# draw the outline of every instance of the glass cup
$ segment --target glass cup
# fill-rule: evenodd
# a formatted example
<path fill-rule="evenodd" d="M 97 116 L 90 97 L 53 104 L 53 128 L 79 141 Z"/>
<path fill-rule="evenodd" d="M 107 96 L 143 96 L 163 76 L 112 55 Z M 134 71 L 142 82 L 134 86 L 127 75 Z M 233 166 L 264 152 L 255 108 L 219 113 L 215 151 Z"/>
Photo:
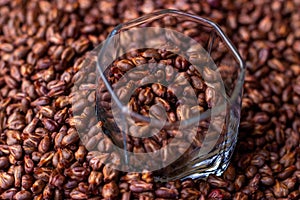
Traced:
<path fill-rule="evenodd" d="M 105 159 L 106 163 L 119 170 L 129 172 L 143 172 L 147 171 L 153 173 L 158 180 L 164 181 L 176 179 L 195 178 L 193 179 L 204 178 L 211 174 L 220 175 L 228 165 L 236 144 L 240 119 L 242 91 L 245 73 L 245 67 L 239 54 L 222 30 L 213 22 L 195 15 L 173 10 L 161 10 L 117 26 L 110 34 L 106 40 L 89 55 L 94 55 L 94 66 L 97 70 L 96 93 L 96 111 L 98 119 L 103 123 L 102 129 L 111 145 L 107 153 L 117 155 L 117 159 Z"/>

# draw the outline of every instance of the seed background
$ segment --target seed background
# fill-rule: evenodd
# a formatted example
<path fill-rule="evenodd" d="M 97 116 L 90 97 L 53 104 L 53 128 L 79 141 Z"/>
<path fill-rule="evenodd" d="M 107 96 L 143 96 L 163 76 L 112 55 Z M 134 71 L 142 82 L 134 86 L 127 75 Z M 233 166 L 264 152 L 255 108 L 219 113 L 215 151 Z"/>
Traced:
<path fill-rule="evenodd" d="M 232 1 L 228 0 L 178 1 L 163 0 L 157 1 L 91 1 L 87 0 L 61 1 L 42 1 L 0 0 L 0 7 L 0 199 L 97 199 L 152 199 L 157 198 L 176 199 L 272 199 L 277 198 L 300 199 L 300 149 L 299 143 L 300 117 L 300 1 L 242 0 Z M 115 25 L 162 8 L 178 9 L 197 14 L 217 22 L 232 40 L 246 62 L 247 68 L 242 109 L 242 116 L 238 144 L 230 166 L 221 177 L 211 176 L 205 181 L 175 181 L 163 184 L 154 182 L 151 174 L 125 174 L 97 164 L 79 143 L 79 139 L 74 129 L 69 127 L 77 121 L 71 116 L 70 101 L 75 99 L 69 96 L 73 77 L 80 67 L 84 54 L 102 42 Z M 79 106 L 85 107 L 83 101 Z"/>

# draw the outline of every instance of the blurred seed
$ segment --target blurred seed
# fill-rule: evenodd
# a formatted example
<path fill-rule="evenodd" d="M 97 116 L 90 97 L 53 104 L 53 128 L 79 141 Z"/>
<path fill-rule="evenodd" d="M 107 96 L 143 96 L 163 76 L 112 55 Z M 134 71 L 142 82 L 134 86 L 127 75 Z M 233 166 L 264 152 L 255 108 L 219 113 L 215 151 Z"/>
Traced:
<path fill-rule="evenodd" d="M 48 45 L 46 41 L 40 41 L 33 45 L 32 50 L 32 52 L 39 56 L 41 56 L 47 51 L 48 47 Z"/>
<path fill-rule="evenodd" d="M 160 55 L 156 50 L 152 49 L 147 49 L 146 51 L 142 52 L 142 53 L 141 55 L 145 58 L 153 58 L 157 60 L 158 60 L 162 57 Z"/>
<path fill-rule="evenodd" d="M 7 199 L 13 199 L 13 196 L 19 191 L 15 188 L 11 188 L 3 192 L 0 196 L 0 198 L 4 200 Z"/>
<path fill-rule="evenodd" d="M 23 154 L 21 145 L 11 145 L 10 147 L 9 145 L 10 152 L 13 157 L 17 160 L 21 159 L 22 155 Z"/>
<path fill-rule="evenodd" d="M 29 191 L 23 190 L 21 191 L 20 191 L 14 195 L 14 199 L 19 200 L 30 200 L 32 199 L 32 195 Z"/>
<path fill-rule="evenodd" d="M 242 186 L 243 186 L 246 181 L 246 177 L 243 175 L 238 175 L 234 182 L 234 184 L 236 191 L 240 190 Z"/>
<path fill-rule="evenodd" d="M 116 65 L 120 70 L 125 72 L 128 71 L 134 67 L 133 63 L 129 60 L 128 60 L 122 59 L 124 60 L 117 61 Z"/>
<path fill-rule="evenodd" d="M 274 184 L 275 182 L 274 178 L 271 176 L 263 176 L 261 179 L 261 183 L 264 185 L 270 186 Z"/>
<path fill-rule="evenodd" d="M 76 130 L 74 130 L 72 131 L 63 137 L 62 142 L 61 140 L 61 144 L 64 146 L 67 146 L 68 145 L 76 142 L 77 140 L 78 142 L 79 136 Z"/>
<path fill-rule="evenodd" d="M 31 188 L 32 193 L 36 195 L 37 194 L 41 193 L 43 191 L 45 184 L 42 180 L 38 180 L 34 182 Z"/>
<path fill-rule="evenodd" d="M 181 190 L 181 197 L 185 199 L 192 198 L 196 198 L 200 196 L 201 192 L 197 190 L 194 188 L 183 188 L 185 189 Z"/>
<path fill-rule="evenodd" d="M 5 52 L 9 52 L 8 53 L 12 52 L 14 48 L 12 44 L 6 43 L 1 43 L 0 46 L 0 50 L 1 50 Z"/>
<path fill-rule="evenodd" d="M 291 176 L 294 171 L 296 171 L 296 167 L 293 165 L 292 165 L 288 167 L 278 174 L 278 178 L 283 179 L 285 179 Z"/>
<path fill-rule="evenodd" d="M 286 185 L 282 183 L 277 180 L 276 179 L 276 183 L 273 188 L 274 194 L 275 196 L 279 198 L 282 197 L 286 197 L 288 194 L 288 189 Z"/>
<path fill-rule="evenodd" d="M 89 176 L 88 181 L 88 182 L 90 185 L 90 187 L 98 186 L 102 183 L 103 179 L 103 174 L 101 172 L 93 171 L 92 171 Z"/>
<path fill-rule="evenodd" d="M 250 178 L 254 177 L 254 176 L 257 172 L 258 171 L 256 167 L 252 165 L 251 165 L 246 168 L 246 172 L 245 173 L 246 177 L 250 179 Z"/>
<path fill-rule="evenodd" d="M 229 165 L 227 169 L 226 170 L 223 175 L 225 179 L 230 180 L 228 181 L 233 181 L 235 179 L 236 173 L 235 169 L 233 165 Z"/>
<path fill-rule="evenodd" d="M 228 186 L 228 182 L 227 182 L 220 178 L 214 175 L 210 175 L 207 180 L 208 182 L 209 183 L 214 186 L 217 187 L 226 187 Z"/>
<path fill-rule="evenodd" d="M 75 152 L 75 159 L 79 161 L 79 162 L 83 162 L 87 153 L 86 148 L 83 146 L 79 146 L 78 150 Z"/>
<path fill-rule="evenodd" d="M 72 49 L 74 48 L 68 47 L 62 52 L 61 59 L 62 60 L 63 60 L 67 62 L 70 62 L 75 55 L 75 51 Z"/>
<path fill-rule="evenodd" d="M 24 190 L 29 190 L 31 187 L 34 181 L 33 177 L 27 174 L 26 174 L 22 176 L 21 180 L 21 184 L 22 188 L 26 189 Z"/>
<path fill-rule="evenodd" d="M 112 199 L 117 197 L 119 193 L 118 187 L 114 181 L 111 182 L 104 185 L 102 191 L 102 195 L 103 197 L 108 199 Z"/>
<path fill-rule="evenodd" d="M 192 76 L 191 78 L 193 86 L 194 86 L 194 88 L 201 90 L 205 89 L 204 88 L 204 84 L 202 80 L 197 76 Z"/>
<path fill-rule="evenodd" d="M 156 196 L 162 198 L 173 199 L 177 198 L 177 197 L 179 194 L 177 190 L 178 189 L 170 189 L 165 187 L 161 187 L 155 190 L 155 192 Z"/>
<path fill-rule="evenodd" d="M 0 188 L 4 189 L 4 190 L 8 189 L 13 185 L 14 181 L 14 177 L 11 175 L 5 172 L 0 172 Z"/>

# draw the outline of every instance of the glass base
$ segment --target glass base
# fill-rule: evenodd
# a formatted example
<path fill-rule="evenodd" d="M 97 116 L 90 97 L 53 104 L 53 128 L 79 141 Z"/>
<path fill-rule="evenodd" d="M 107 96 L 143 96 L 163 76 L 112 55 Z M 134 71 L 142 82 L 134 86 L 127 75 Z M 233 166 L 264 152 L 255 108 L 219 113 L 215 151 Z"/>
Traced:
<path fill-rule="evenodd" d="M 155 176 L 155 180 L 157 181 L 164 182 L 170 181 L 178 179 L 184 180 L 189 178 L 196 179 L 205 179 L 211 174 L 213 174 L 219 176 L 223 174 L 223 173 L 227 168 L 230 162 L 231 157 L 235 148 L 235 142 L 231 143 L 224 144 L 223 152 L 216 152 L 220 150 L 219 149 L 206 155 L 206 156 L 195 160 L 190 164 L 167 175 L 165 176 L 159 175 L 161 176 Z"/>
<path fill-rule="evenodd" d="M 184 167 L 173 171 L 170 169 L 171 173 L 167 173 L 164 175 L 155 176 L 156 181 L 166 182 L 178 179 L 184 180 L 189 178 L 196 179 L 206 179 L 210 174 L 214 174 L 218 176 L 222 175 L 227 168 L 230 162 L 230 160 L 235 148 L 237 138 L 236 137 L 235 130 L 228 131 L 227 137 L 231 137 L 231 140 L 227 140 L 220 146 L 224 148 L 217 149 L 213 151 L 201 158 L 197 158 Z M 237 129 L 237 127 L 233 128 Z"/>

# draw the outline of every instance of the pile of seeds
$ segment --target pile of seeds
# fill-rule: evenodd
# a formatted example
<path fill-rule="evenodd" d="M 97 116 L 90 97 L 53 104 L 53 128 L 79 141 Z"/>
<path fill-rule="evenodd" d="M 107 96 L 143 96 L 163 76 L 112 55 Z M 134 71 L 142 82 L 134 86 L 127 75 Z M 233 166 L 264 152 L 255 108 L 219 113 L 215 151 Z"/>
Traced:
<path fill-rule="evenodd" d="M 126 59 L 121 59 L 116 61 L 106 70 L 107 78 L 119 99 L 123 104 L 128 106 L 129 110 L 144 116 L 153 118 L 162 122 L 167 121 L 171 123 L 182 120 L 185 120 L 197 115 L 212 107 L 213 101 L 212 99 L 215 92 L 213 88 L 207 86 L 198 70 L 182 57 L 175 54 L 160 52 L 162 50 L 149 49 L 134 53 L 137 55 L 133 57 L 128 55 Z M 105 121 L 109 121 L 110 117 L 105 113 L 112 112 L 111 109 L 114 105 L 107 106 L 111 101 L 110 95 L 100 78 L 99 85 L 98 109 L 102 109 L 98 113 Z M 145 146 L 140 149 L 135 149 L 141 152 L 146 150 L 146 152 L 155 150 L 168 143 L 164 140 L 170 137 L 174 137 L 176 133 L 171 130 L 156 136 L 154 141 L 151 140 L 151 145 L 154 149 L 146 147 L 148 142 L 142 142 Z M 142 127 L 147 122 L 136 119 L 134 124 L 129 128 L 130 134 L 137 137 L 145 137 L 148 131 L 137 127 Z M 133 142 L 140 146 L 141 141 L 136 137 L 137 141 Z M 127 150 L 132 151 L 132 148 Z"/>
<path fill-rule="evenodd" d="M 154 1 L 148 0 L 132 2 L 78 0 L 72 1 L 41 1 L 1 0 L 0 5 L 0 190 L 0 199 L 155 199 L 270 199 L 279 198 L 300 199 L 300 148 L 299 144 L 300 120 L 300 25 L 299 0 L 276 1 L 268 0 L 245 1 L 215 0 L 198 1 L 192 0 L 160 0 Z M 152 173 L 125 173 L 119 172 L 106 165 L 99 164 L 100 158 L 95 157 L 80 144 L 79 136 L 73 126 L 78 120 L 72 116 L 71 102 L 77 99 L 69 93 L 77 72 L 80 69 L 85 53 L 97 46 L 118 23 L 129 20 L 161 8 L 171 8 L 180 9 L 212 19 L 219 24 L 234 42 L 246 62 L 248 68 L 245 84 L 239 140 L 232 162 L 224 174 L 220 178 L 212 175 L 205 181 L 196 181 L 190 180 L 162 183 L 154 182 Z M 82 109 L 86 102 L 76 105 Z M 91 131 L 98 131 L 96 126 Z"/>
<path fill-rule="evenodd" d="M 113 100 L 109 92 L 100 77 L 97 83 L 96 102 L 98 110 L 98 117 L 103 123 L 103 129 L 113 140 L 116 145 L 124 149 L 124 142 L 128 151 L 136 153 L 146 153 L 155 152 L 155 156 L 144 156 L 143 160 L 132 156 L 128 158 L 130 165 L 138 165 L 141 170 L 153 170 L 160 166 L 165 166 L 170 158 L 182 157 L 166 169 L 162 169 L 164 177 L 169 177 L 177 175 L 171 173 L 175 167 L 182 170 L 190 162 L 194 160 L 200 160 L 197 153 L 202 144 L 205 137 L 210 137 L 210 141 L 213 141 L 210 158 L 222 154 L 225 150 L 223 143 L 224 139 L 227 135 L 225 130 L 227 126 L 223 126 L 216 131 L 212 127 L 208 135 L 208 129 L 211 119 L 202 120 L 198 123 L 192 123 L 187 127 L 180 127 L 174 123 L 190 119 L 203 113 L 208 109 L 215 108 L 216 104 L 225 103 L 224 97 L 221 97 L 221 87 L 215 72 L 205 65 L 201 67 L 193 65 L 187 61 L 187 59 L 172 52 L 161 49 L 147 48 L 149 49 L 141 49 L 129 52 L 113 62 L 104 72 L 107 79 L 119 100 L 131 111 L 151 120 L 150 122 L 133 117 L 123 117 L 117 114 L 121 112 Z M 126 138 L 122 138 L 122 134 L 119 128 L 120 122 L 126 120 L 129 132 L 126 132 Z M 220 72 L 225 72 L 228 66 L 220 66 Z M 164 126 L 165 122 L 173 126 Z M 213 119 L 215 124 L 219 124 L 216 119 Z M 94 145 L 97 140 L 95 138 L 92 140 Z M 88 150 L 95 146 L 89 145 Z M 155 119 L 158 125 L 154 127 Z M 82 99 L 86 99 L 83 94 Z M 86 122 L 88 119 L 83 118 Z M 224 162 L 229 159 L 225 158 Z"/>

